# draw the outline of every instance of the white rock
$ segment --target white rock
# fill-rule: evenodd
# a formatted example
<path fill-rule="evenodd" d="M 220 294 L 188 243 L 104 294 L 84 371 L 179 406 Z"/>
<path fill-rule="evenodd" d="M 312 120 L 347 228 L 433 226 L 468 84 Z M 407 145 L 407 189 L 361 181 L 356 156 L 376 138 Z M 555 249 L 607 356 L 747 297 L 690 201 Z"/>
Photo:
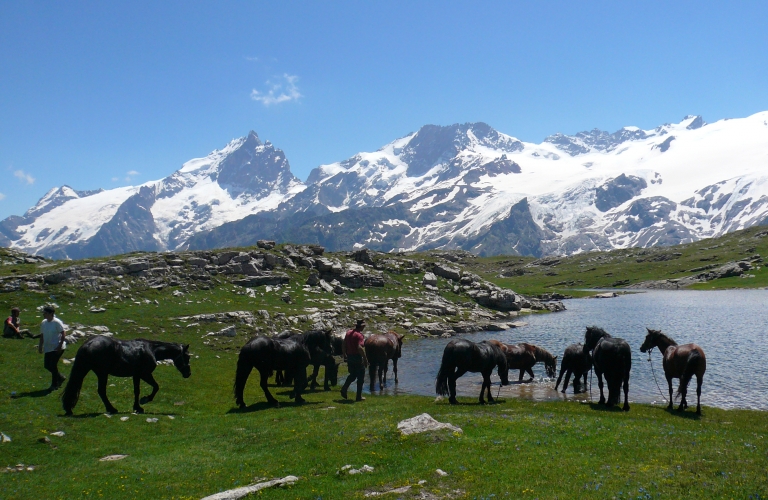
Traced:
<path fill-rule="evenodd" d="M 124 416 L 119 419 L 122 421 L 128 421 L 129 419 L 129 417 L 128 416 Z"/>
<path fill-rule="evenodd" d="M 51 436 L 61 437 L 65 436 L 65 432 L 61 431 L 58 431 L 50 433 Z"/>
<path fill-rule="evenodd" d="M 109 455 L 101 458 L 100 461 L 112 461 L 121 460 L 127 457 L 128 457 L 128 455 L 116 454 L 114 455 Z"/>
<path fill-rule="evenodd" d="M 436 469 L 436 473 L 440 476 L 446 476 L 449 474 L 441 469 Z"/>
<path fill-rule="evenodd" d="M 290 475 L 283 478 L 259 483 L 252 485 L 225 491 L 205 497 L 201 500 L 237 500 L 260 490 L 277 486 L 290 485 L 298 481 L 298 477 Z"/>
<path fill-rule="evenodd" d="M 10 441 L 12 441 L 10 437 L 1 432 L 0 433 L 0 443 L 12 442 Z"/>
<path fill-rule="evenodd" d="M 407 435 L 436 430 L 447 429 L 456 432 L 464 432 L 460 428 L 448 423 L 441 423 L 437 421 L 428 414 L 424 413 L 415 417 L 399 422 L 397 428 L 403 435 Z"/>
<path fill-rule="evenodd" d="M 148 418 L 145 420 L 149 423 L 154 423 L 158 422 L 158 418 Z"/>

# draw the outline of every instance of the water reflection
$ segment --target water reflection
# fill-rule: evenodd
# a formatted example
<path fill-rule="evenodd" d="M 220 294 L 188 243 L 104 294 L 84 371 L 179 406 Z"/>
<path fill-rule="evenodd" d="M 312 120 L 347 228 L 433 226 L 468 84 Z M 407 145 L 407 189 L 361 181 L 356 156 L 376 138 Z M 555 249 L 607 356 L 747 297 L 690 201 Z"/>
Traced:
<path fill-rule="evenodd" d="M 639 351 L 647 327 L 661 330 L 681 344 L 695 342 L 705 350 L 707 357 L 707 369 L 702 390 L 702 405 L 724 408 L 768 409 L 768 346 L 765 341 L 768 322 L 768 290 L 738 291 L 654 291 L 623 296 L 612 299 L 583 299 L 566 301 L 567 312 L 527 316 L 528 326 L 502 332 L 487 332 L 464 336 L 473 341 L 495 338 L 507 343 L 530 342 L 541 346 L 558 356 L 558 369 L 563 350 L 572 343 L 583 341 L 585 327 L 594 324 L 602 327 L 612 335 L 626 339 L 632 348 L 633 355 L 629 397 L 631 402 L 666 404 L 666 382 L 664 378 L 660 354 L 654 349 L 652 356 L 654 376 L 647 356 Z M 403 348 L 403 358 L 398 363 L 400 383 L 395 388 L 390 364 L 389 387 L 383 391 L 390 394 L 405 393 L 435 395 L 434 383 L 444 347 L 450 339 L 418 339 L 406 343 Z M 537 364 L 534 369 L 537 379 L 533 382 L 499 388 L 497 373 L 492 376 L 494 397 L 499 389 L 501 398 L 515 397 L 536 400 L 561 400 L 582 401 L 589 400 L 590 392 L 573 395 L 572 380 L 565 395 L 553 389 L 556 379 L 545 379 L 543 364 Z M 467 374 L 457 380 L 457 392 L 460 397 L 478 398 L 482 381 L 479 374 Z M 599 399 L 596 377 L 592 376 L 592 399 Z M 511 370 L 510 381 L 517 381 L 518 370 Z M 695 394 L 695 378 L 688 387 Z M 676 391 L 677 380 L 672 384 Z"/>

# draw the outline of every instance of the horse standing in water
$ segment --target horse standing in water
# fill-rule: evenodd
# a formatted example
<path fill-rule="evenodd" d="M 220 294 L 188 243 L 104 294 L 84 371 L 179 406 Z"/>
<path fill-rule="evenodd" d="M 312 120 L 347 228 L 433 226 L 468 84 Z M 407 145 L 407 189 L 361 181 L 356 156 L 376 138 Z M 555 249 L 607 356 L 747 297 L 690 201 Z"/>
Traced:
<path fill-rule="evenodd" d="M 488 402 L 492 403 L 494 400 L 491 394 L 490 386 L 491 386 L 490 376 L 494 368 L 498 367 L 498 373 L 502 385 L 509 385 L 508 368 L 506 355 L 499 346 L 487 341 L 476 343 L 462 339 L 457 339 L 449 342 L 445 347 L 440 368 L 436 380 L 436 393 L 443 396 L 449 395 L 449 402 L 457 405 L 456 394 L 456 380 L 468 371 L 482 373 L 483 379 L 479 400 L 480 404 L 485 404 L 484 393 L 487 389 Z"/>
<path fill-rule="evenodd" d="M 620 392 L 623 382 L 624 400 L 623 411 L 629 411 L 628 395 L 629 381 L 631 366 L 631 350 L 629 344 L 621 338 L 614 338 L 601 328 L 595 326 L 591 326 L 586 328 L 584 349 L 592 352 L 592 357 L 600 391 L 600 404 L 605 404 L 610 407 L 620 402 Z M 602 375 L 604 374 L 608 385 L 609 396 L 606 404 L 603 389 Z"/>
<path fill-rule="evenodd" d="M 134 401 L 133 410 L 137 413 L 144 413 L 140 403 L 144 404 L 153 400 L 158 391 L 159 387 L 152 374 L 156 367 L 157 361 L 169 359 L 173 359 L 174 365 L 184 378 L 188 378 L 191 374 L 189 362 L 188 344 L 182 344 L 139 339 L 123 341 L 103 336 L 95 336 L 86 341 L 78 350 L 62 400 L 66 415 L 70 415 L 78 400 L 83 380 L 92 369 L 98 378 L 98 393 L 109 415 L 119 412 L 108 400 L 106 392 L 108 376 L 133 377 L 134 387 Z M 150 395 L 140 400 L 140 383 L 142 379 L 154 388 Z"/>
<path fill-rule="evenodd" d="M 565 373 L 565 381 L 561 392 L 565 394 L 572 373 L 574 377 L 573 384 L 574 393 L 582 392 L 586 391 L 587 381 L 587 374 L 590 370 L 592 366 L 592 362 L 590 354 L 580 342 L 567 347 L 565 351 L 561 362 L 560 373 L 555 388 L 556 391 Z M 581 388 L 581 378 L 583 377 L 584 389 Z"/>
<path fill-rule="evenodd" d="M 252 370 L 256 368 L 260 374 L 260 385 L 269 403 L 277 405 L 278 401 L 272 396 L 268 388 L 268 379 L 276 369 L 285 370 L 287 375 L 293 376 L 294 384 L 294 390 L 291 395 L 298 404 L 305 401 L 301 395 L 307 383 L 306 369 L 311 361 L 311 356 L 306 346 L 291 339 L 278 339 L 266 337 L 255 337 L 249 341 L 241 348 L 238 359 L 234 390 L 236 404 L 243 410 L 246 406 L 243 399 L 243 394 L 246 383 Z"/>
<path fill-rule="evenodd" d="M 378 375 L 380 390 L 384 388 L 386 384 L 386 377 L 389 359 L 393 360 L 393 369 L 396 385 L 398 381 L 397 361 L 401 356 L 402 342 L 403 336 L 393 331 L 390 331 L 385 334 L 375 334 L 368 337 L 365 341 L 364 346 L 367 359 L 369 363 L 370 389 L 373 393 L 377 370 L 378 368 Z"/>
<path fill-rule="evenodd" d="M 526 343 L 521 343 L 516 345 L 504 344 L 495 340 L 491 340 L 490 342 L 500 347 L 506 356 L 508 367 L 510 369 L 519 369 L 519 382 L 523 382 L 524 372 L 530 375 L 529 383 L 535 379 L 532 369 L 537 362 L 543 362 L 545 366 L 545 371 L 548 377 L 554 377 L 557 369 L 556 364 L 557 356 L 554 356 L 545 349 L 535 345 Z"/>
<path fill-rule="evenodd" d="M 660 331 L 647 328 L 648 333 L 639 350 L 644 353 L 648 352 L 656 346 L 663 355 L 663 367 L 669 390 L 669 402 L 668 409 L 673 409 L 673 399 L 672 378 L 679 379 L 678 393 L 681 397 L 681 401 L 678 407 L 678 411 L 684 411 L 688 405 L 686 399 L 688 385 L 693 376 L 696 375 L 697 383 L 697 415 L 701 415 L 701 409 L 700 400 L 703 377 L 706 370 L 706 357 L 702 348 L 694 343 L 679 345 L 672 339 Z"/>

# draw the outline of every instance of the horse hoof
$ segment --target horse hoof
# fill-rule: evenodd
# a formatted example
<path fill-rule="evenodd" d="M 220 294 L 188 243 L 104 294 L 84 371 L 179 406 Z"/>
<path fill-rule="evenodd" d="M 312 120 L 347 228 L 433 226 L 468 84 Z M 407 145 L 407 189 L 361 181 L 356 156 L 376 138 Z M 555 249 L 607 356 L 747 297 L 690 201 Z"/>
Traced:
<path fill-rule="evenodd" d="M 625 404 L 623 408 L 623 411 L 628 412 L 630 409 L 629 405 L 627 404 Z"/>
<path fill-rule="evenodd" d="M 142 414 L 144 413 L 144 409 L 140 407 L 136 407 L 138 408 L 134 408 L 134 412 L 137 414 Z"/>
<path fill-rule="evenodd" d="M 454 405 L 458 404 L 458 401 L 454 398 L 450 398 L 449 401 L 450 404 Z"/>
<path fill-rule="evenodd" d="M 297 403 L 302 404 L 306 402 L 306 400 L 300 397 L 299 397 L 295 399 L 296 404 Z"/>
<path fill-rule="evenodd" d="M 67 410 L 65 413 L 65 416 L 73 416 L 73 414 L 71 410 Z"/>
<path fill-rule="evenodd" d="M 241 403 L 237 405 L 240 410 L 244 410 L 248 407 L 244 404 L 246 403 Z"/>

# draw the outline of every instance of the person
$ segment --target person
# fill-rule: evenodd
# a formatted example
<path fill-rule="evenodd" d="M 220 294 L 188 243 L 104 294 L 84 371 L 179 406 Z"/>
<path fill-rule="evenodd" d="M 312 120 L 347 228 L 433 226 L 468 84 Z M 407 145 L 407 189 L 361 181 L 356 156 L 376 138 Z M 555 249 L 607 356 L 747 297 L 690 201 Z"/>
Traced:
<path fill-rule="evenodd" d="M 52 373 L 52 382 L 49 391 L 58 390 L 66 379 L 64 375 L 60 374 L 58 370 L 58 363 L 66 347 L 66 327 L 62 321 L 55 317 L 55 307 L 48 305 L 43 308 L 44 318 L 41 324 L 41 333 L 38 348 L 38 352 L 44 354 L 44 368 Z"/>
<path fill-rule="evenodd" d="M 357 320 L 355 328 L 347 331 L 342 346 L 344 356 L 347 360 L 349 374 L 341 390 L 341 394 L 344 399 L 347 399 L 347 391 L 353 381 L 357 380 L 356 401 L 362 401 L 366 399 L 362 395 L 362 391 L 364 383 L 364 376 L 368 363 L 364 348 L 364 343 L 365 339 L 362 332 L 366 325 L 363 320 Z"/>
<path fill-rule="evenodd" d="M 10 338 L 15 338 L 22 339 L 26 336 L 33 338 L 38 338 L 33 335 L 26 329 L 20 329 L 20 309 L 14 306 L 11 310 L 11 315 L 4 321 L 3 337 Z"/>

